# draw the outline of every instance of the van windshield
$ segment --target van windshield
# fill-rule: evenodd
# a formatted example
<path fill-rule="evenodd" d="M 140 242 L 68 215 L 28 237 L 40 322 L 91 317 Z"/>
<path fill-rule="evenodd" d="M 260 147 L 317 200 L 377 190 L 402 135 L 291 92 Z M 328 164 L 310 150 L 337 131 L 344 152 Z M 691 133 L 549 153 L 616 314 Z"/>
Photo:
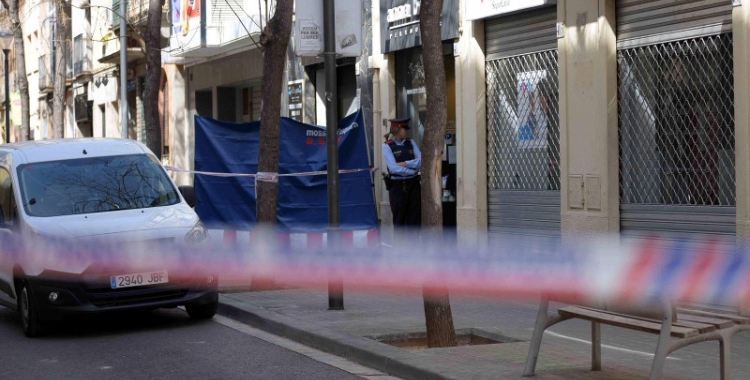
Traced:
<path fill-rule="evenodd" d="M 135 209 L 172 205 L 180 202 L 179 195 L 160 164 L 148 156 L 140 154 L 77 159 L 36 163 L 23 165 L 18 168 L 20 187 L 24 209 L 28 215 L 45 217 Z"/>

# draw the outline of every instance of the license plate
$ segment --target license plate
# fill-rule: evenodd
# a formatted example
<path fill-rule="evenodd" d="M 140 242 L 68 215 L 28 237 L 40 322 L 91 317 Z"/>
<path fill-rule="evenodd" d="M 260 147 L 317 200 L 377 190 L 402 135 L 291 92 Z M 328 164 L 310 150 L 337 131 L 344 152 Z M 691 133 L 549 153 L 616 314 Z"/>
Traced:
<path fill-rule="evenodd" d="M 159 271 L 138 273 L 115 275 L 110 277 L 111 288 L 115 289 L 140 286 L 168 283 L 168 275 L 166 270 Z"/>

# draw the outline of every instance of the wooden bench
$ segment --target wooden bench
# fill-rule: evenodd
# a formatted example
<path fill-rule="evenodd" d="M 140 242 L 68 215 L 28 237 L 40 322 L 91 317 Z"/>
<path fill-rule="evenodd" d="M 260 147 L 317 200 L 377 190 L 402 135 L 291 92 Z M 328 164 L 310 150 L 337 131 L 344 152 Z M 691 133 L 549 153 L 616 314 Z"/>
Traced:
<path fill-rule="evenodd" d="M 676 308 L 668 302 L 661 307 L 662 320 L 653 319 L 631 314 L 626 314 L 582 306 L 570 306 L 559 309 L 557 314 L 548 314 L 549 300 L 543 299 L 540 306 L 523 376 L 533 376 L 540 349 L 543 334 L 546 329 L 560 322 L 574 318 L 591 321 L 592 341 L 592 371 L 601 370 L 601 334 L 600 325 L 605 324 L 659 335 L 657 348 L 651 370 L 650 380 L 660 379 L 666 357 L 671 353 L 690 344 L 713 340 L 718 341 L 720 346 L 721 380 L 730 380 L 730 357 L 731 339 L 734 334 L 744 330 L 750 330 L 750 318 L 717 312 L 683 308 Z"/>

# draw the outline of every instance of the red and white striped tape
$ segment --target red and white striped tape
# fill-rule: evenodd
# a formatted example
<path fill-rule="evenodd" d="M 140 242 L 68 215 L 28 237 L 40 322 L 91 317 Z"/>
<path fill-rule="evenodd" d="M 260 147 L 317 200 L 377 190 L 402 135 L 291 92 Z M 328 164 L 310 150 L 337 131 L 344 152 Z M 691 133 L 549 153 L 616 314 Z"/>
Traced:
<path fill-rule="evenodd" d="M 169 276 L 200 276 L 208 272 L 249 283 L 254 276 L 272 276 L 281 282 L 325 287 L 331 273 L 341 277 L 349 287 L 384 291 L 439 286 L 466 292 L 521 297 L 531 297 L 543 293 L 559 298 L 602 300 L 632 304 L 664 297 L 689 302 L 726 303 L 750 302 L 750 246 L 727 241 L 687 238 L 672 240 L 604 238 L 599 240 L 582 238 L 570 243 L 531 237 L 505 239 L 487 246 L 425 239 L 415 235 L 404 244 L 387 245 L 379 243 L 377 230 L 344 231 L 340 247 L 329 244 L 326 233 L 281 234 L 224 229 L 209 231 L 211 238 L 205 245 L 176 245 L 172 242 L 150 248 L 147 241 L 139 242 L 86 245 L 77 242 L 70 248 L 48 241 L 37 246 L 23 244 L 23 250 L 13 250 L 11 245 L 0 241 L 0 263 L 15 258 L 42 268 L 70 267 L 69 273 L 77 273 L 91 262 L 96 262 L 116 273 L 137 273 L 133 268 L 154 267 L 173 268 Z"/>

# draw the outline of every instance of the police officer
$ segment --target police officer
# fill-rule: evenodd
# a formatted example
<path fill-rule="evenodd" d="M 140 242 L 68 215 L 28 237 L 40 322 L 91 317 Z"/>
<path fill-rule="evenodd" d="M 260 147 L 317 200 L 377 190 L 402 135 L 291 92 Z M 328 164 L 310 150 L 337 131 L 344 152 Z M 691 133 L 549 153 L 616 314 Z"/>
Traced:
<path fill-rule="evenodd" d="M 421 193 L 420 178 L 421 154 L 416 144 L 408 138 L 409 122 L 411 118 L 390 119 L 391 126 L 389 133 L 384 136 L 386 140 L 382 147 L 382 151 L 387 167 L 391 185 L 389 191 L 389 199 L 394 225 L 417 226 L 421 224 Z"/>

